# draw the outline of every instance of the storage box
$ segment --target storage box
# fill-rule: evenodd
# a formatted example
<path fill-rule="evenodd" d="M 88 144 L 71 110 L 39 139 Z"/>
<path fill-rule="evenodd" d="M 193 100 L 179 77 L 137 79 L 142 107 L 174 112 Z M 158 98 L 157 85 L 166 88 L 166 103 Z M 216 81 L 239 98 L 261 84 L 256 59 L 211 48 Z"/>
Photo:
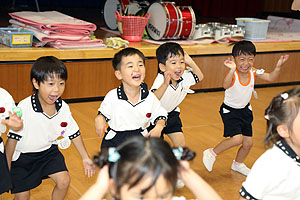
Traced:
<path fill-rule="evenodd" d="M 25 29 L 22 30 L 22 28 L 0 28 L 0 43 L 11 47 L 31 47 L 32 45 L 33 35 L 34 33 Z"/>
<path fill-rule="evenodd" d="M 245 26 L 245 33 L 244 38 L 248 40 L 265 40 L 266 38 L 268 27 L 268 26 L 271 21 L 269 20 L 254 18 L 237 18 L 236 17 L 237 25 L 241 26 Z"/>

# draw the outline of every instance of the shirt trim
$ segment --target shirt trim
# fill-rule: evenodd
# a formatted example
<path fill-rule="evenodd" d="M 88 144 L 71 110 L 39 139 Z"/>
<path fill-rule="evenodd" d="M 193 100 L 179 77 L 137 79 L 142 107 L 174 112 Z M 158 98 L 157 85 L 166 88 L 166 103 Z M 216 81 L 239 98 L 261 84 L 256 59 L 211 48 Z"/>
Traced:
<path fill-rule="evenodd" d="M 288 156 L 296 162 L 299 167 L 300 167 L 300 159 L 299 157 L 289 145 L 283 140 L 280 140 L 276 142 L 275 145 L 280 149 Z"/>
<path fill-rule="evenodd" d="M 251 195 L 251 194 L 247 192 L 245 188 L 244 189 L 243 185 L 239 192 L 241 197 L 242 197 L 248 200 L 259 200 L 257 199 Z"/>
<path fill-rule="evenodd" d="M 248 71 L 249 79 L 247 83 L 245 84 L 244 84 L 241 82 L 239 74 L 237 70 L 236 71 L 238 77 L 239 83 L 243 86 L 248 86 L 251 81 L 251 74 L 249 69 Z"/>
<path fill-rule="evenodd" d="M 43 110 L 39 100 L 38 95 L 37 93 L 36 93 L 32 95 L 31 98 L 32 109 L 36 112 L 40 112 L 43 113 L 46 117 L 50 119 L 57 115 L 58 111 L 61 109 L 62 105 L 62 101 L 61 97 L 56 100 L 54 104 L 55 104 L 55 106 L 57 113 L 50 117 L 50 116 L 44 114 Z"/>
<path fill-rule="evenodd" d="M 77 138 L 79 135 L 80 137 L 80 131 L 78 130 L 77 132 L 69 136 L 70 141 L 71 140 Z"/>
<path fill-rule="evenodd" d="M 23 137 L 19 135 L 14 133 L 9 132 L 7 136 L 8 138 L 18 140 L 16 141 L 21 141 L 19 140 Z"/>
<path fill-rule="evenodd" d="M 128 98 L 124 90 L 123 84 L 121 82 L 121 84 L 117 89 L 118 100 L 119 99 L 128 101 Z M 142 100 L 146 99 L 149 94 L 148 88 L 146 84 L 145 83 L 141 83 L 140 87 L 141 95 L 141 100 Z"/>

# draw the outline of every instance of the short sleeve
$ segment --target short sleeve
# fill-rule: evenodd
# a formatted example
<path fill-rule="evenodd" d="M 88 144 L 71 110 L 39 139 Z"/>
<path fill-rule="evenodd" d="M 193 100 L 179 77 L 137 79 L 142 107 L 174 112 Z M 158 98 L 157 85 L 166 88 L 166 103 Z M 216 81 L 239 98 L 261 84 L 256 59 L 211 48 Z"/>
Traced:
<path fill-rule="evenodd" d="M 250 173 L 247 177 L 245 182 L 243 182 L 242 187 L 240 191 L 240 195 L 246 195 L 250 197 L 248 198 L 255 199 L 263 199 L 265 195 L 270 193 L 270 191 L 274 190 L 275 185 L 277 176 L 274 174 L 274 170 L 276 171 L 278 164 L 274 163 L 275 158 L 271 156 L 269 152 L 268 151 L 262 155 L 255 163 L 252 168 Z"/>
<path fill-rule="evenodd" d="M 168 114 L 166 110 L 162 107 L 160 102 L 154 94 L 150 93 L 148 94 L 151 95 L 153 99 L 152 107 L 152 111 L 153 115 L 151 117 L 151 124 L 155 125 L 157 121 L 161 119 L 166 120 L 167 120 L 167 116 Z"/>
<path fill-rule="evenodd" d="M 164 80 L 164 75 L 161 73 L 159 73 L 154 81 L 154 82 L 150 90 L 151 92 L 152 90 L 152 92 L 156 90 L 163 84 Z"/>
<path fill-rule="evenodd" d="M 185 70 L 182 76 L 182 78 L 183 78 L 185 82 L 185 86 L 189 88 L 190 87 L 194 85 L 198 82 L 199 82 L 199 79 L 197 75 L 192 72 L 192 70 Z"/>
<path fill-rule="evenodd" d="M 69 136 L 70 139 L 73 139 L 79 136 L 80 134 L 78 125 L 72 116 L 71 114 L 69 117 L 69 121 L 68 119 L 69 123 L 68 126 L 66 130 L 66 135 Z"/>
<path fill-rule="evenodd" d="M 100 106 L 98 110 L 98 115 L 100 114 L 104 116 L 107 122 L 108 121 L 111 119 L 111 113 L 113 101 L 113 92 L 115 92 L 115 90 L 111 91 L 105 96 L 105 97 Z"/>

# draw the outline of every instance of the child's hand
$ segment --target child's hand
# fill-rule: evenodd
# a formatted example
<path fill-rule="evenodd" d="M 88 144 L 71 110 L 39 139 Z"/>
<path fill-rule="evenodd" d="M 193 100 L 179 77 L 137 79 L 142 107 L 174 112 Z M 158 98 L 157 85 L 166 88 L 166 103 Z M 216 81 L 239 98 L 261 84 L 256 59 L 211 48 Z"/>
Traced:
<path fill-rule="evenodd" d="M 285 55 L 281 56 L 277 63 L 276 68 L 280 68 L 281 66 L 282 65 L 288 60 L 289 56 L 290 55 Z"/>
<path fill-rule="evenodd" d="M 150 131 L 150 132 L 145 135 L 144 137 L 160 137 L 161 135 L 161 131 L 157 130 L 154 128 Z"/>
<path fill-rule="evenodd" d="M 15 113 L 11 113 L 9 110 L 9 119 L 0 120 L 2 121 L 0 122 L 7 125 L 14 131 L 20 131 L 23 127 L 23 121 L 20 116 Z"/>
<path fill-rule="evenodd" d="M 98 115 L 95 119 L 95 124 L 96 132 L 100 138 L 101 138 L 104 132 L 107 132 L 106 122 L 104 117 L 102 115 Z"/>
<path fill-rule="evenodd" d="M 191 58 L 187 52 L 184 52 L 184 60 L 187 66 L 192 66 L 194 62 L 192 58 Z"/>
<path fill-rule="evenodd" d="M 171 72 L 167 71 L 165 72 L 164 73 L 164 84 L 168 86 L 170 84 L 171 76 Z"/>
<path fill-rule="evenodd" d="M 236 65 L 234 61 L 233 62 L 231 58 L 229 58 L 225 60 L 224 63 L 225 66 L 232 70 L 235 70 L 236 69 Z"/>
<path fill-rule="evenodd" d="M 87 158 L 85 159 L 83 159 L 83 165 L 85 169 L 85 175 L 88 175 L 88 177 L 92 177 L 95 173 L 95 166 L 91 159 Z"/>

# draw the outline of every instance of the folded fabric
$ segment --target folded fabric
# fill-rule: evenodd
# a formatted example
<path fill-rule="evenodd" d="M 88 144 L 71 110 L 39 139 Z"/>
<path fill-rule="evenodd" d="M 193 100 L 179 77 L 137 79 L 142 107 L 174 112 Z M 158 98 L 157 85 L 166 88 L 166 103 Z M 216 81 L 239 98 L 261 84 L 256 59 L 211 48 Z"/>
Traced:
<path fill-rule="evenodd" d="M 34 36 L 40 41 L 43 43 L 54 42 L 58 40 L 75 41 L 86 40 L 90 40 L 90 37 L 88 36 L 73 36 L 55 35 L 48 35 L 35 28 L 28 26 L 26 26 L 26 29 L 31 31 L 34 32 Z M 22 26 L 12 25 L 12 27 L 20 28 Z"/>
<path fill-rule="evenodd" d="M 35 12 L 29 11 L 23 11 L 19 12 L 9 13 L 9 15 L 13 18 L 26 24 L 30 24 L 34 26 L 38 26 L 40 29 L 45 30 L 56 30 L 75 29 L 81 29 L 86 30 L 93 31 L 97 28 L 95 24 L 78 19 L 64 14 L 56 11 Z"/>
<path fill-rule="evenodd" d="M 102 43 L 104 42 L 101 40 L 97 40 L 79 41 L 59 41 L 59 40 L 55 42 L 51 42 L 47 44 L 50 46 L 59 49 L 78 49 L 95 48 L 106 48 L 106 45 Z"/>
<path fill-rule="evenodd" d="M 23 27 L 26 25 L 27 30 L 29 26 L 30 30 L 31 29 L 42 32 L 43 33 L 47 35 L 62 35 L 69 36 L 67 35 L 78 36 L 90 36 L 90 31 L 86 30 L 78 29 L 62 30 L 58 31 L 54 30 L 42 30 L 37 26 L 35 26 L 31 24 L 26 24 L 17 20 L 13 19 L 10 19 L 9 22 L 10 24 L 18 26 Z"/>

